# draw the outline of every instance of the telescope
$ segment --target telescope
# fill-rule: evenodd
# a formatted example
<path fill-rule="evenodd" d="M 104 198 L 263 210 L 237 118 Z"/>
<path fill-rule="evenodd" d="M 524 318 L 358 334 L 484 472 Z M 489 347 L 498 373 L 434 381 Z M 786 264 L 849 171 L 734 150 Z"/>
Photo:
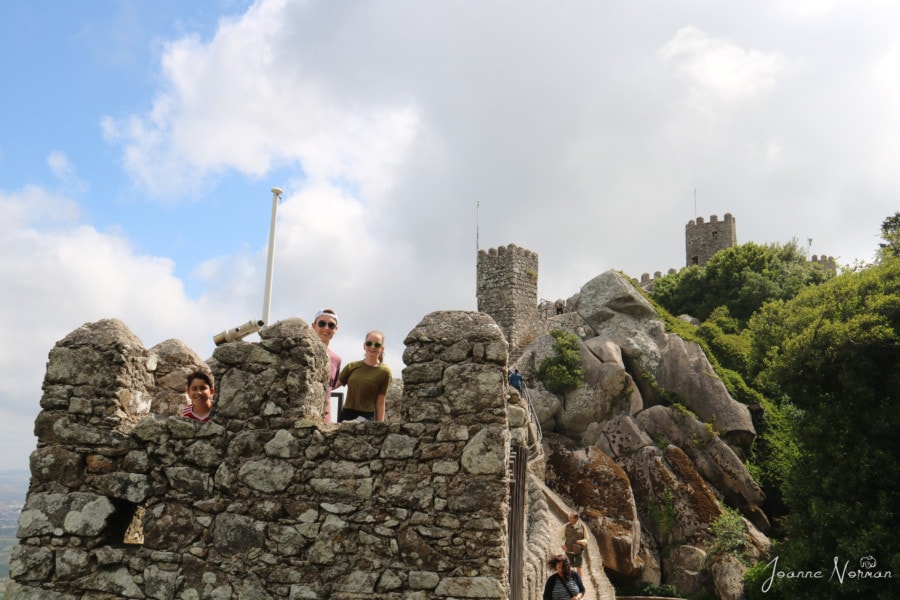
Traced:
<path fill-rule="evenodd" d="M 217 347 L 225 343 L 242 340 L 246 336 L 258 332 L 265 323 L 263 320 L 252 320 L 235 328 L 227 329 L 220 333 L 214 336 L 213 340 Z"/>

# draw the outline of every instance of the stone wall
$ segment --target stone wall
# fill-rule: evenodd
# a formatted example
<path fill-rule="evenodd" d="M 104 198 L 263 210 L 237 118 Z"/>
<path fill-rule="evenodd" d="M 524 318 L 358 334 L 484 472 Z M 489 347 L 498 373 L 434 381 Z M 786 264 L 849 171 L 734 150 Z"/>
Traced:
<path fill-rule="evenodd" d="M 35 430 L 39 444 L 31 458 L 32 479 L 11 560 L 8 598 L 56 600 L 134 598 L 346 599 L 427 600 L 442 598 L 508 599 L 508 483 L 506 467 L 511 440 L 527 438 L 521 407 L 510 412 L 518 425 L 510 432 L 504 376 L 508 346 L 495 322 L 481 313 L 447 312 L 427 315 L 405 340 L 402 409 L 397 422 L 325 424 L 321 420 L 327 360 L 324 347 L 301 319 L 280 322 L 262 331 L 260 343 L 233 342 L 217 348 L 210 363 L 217 378 L 216 404 L 209 424 L 150 412 L 156 360 L 122 322 L 111 320 L 85 325 L 62 340 L 51 351 Z M 125 531 L 141 516 L 143 543 L 126 543 Z"/>
<path fill-rule="evenodd" d="M 696 265 L 704 266 L 716 252 L 737 245 L 736 228 L 736 222 L 731 213 L 726 213 L 723 221 L 719 221 L 717 215 L 711 215 L 708 223 L 704 223 L 702 216 L 688 222 L 685 229 L 686 249 L 686 266 Z"/>
<path fill-rule="evenodd" d="M 511 244 L 477 252 L 477 292 L 478 310 L 491 316 L 500 327 L 510 345 L 510 362 L 515 362 L 524 347 L 541 333 L 538 315 L 538 254 Z"/>

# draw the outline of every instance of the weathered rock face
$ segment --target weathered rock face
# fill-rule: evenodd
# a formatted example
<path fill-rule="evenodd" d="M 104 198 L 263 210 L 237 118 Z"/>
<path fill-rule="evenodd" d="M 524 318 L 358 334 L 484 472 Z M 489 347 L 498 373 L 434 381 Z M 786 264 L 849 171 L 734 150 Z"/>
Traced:
<path fill-rule="evenodd" d="M 609 346 L 613 344 L 619 348 L 623 363 L 628 369 L 640 389 L 644 407 L 660 404 L 661 400 L 650 381 L 678 397 L 680 402 L 707 423 L 712 423 L 721 437 L 734 446 L 749 444 L 755 435 L 749 409 L 732 398 L 698 345 L 666 332 L 651 304 L 621 275 L 612 270 L 595 278 L 583 286 L 576 303 L 576 310 L 596 332 L 595 338 L 585 341 L 588 348 L 597 348 L 598 358 L 607 362 L 616 359 L 617 352 Z"/>
<path fill-rule="evenodd" d="M 625 471 L 608 456 L 595 448 L 582 449 L 566 437 L 550 434 L 545 439 L 548 444 L 548 464 L 547 483 L 549 487 L 583 510 L 582 519 L 595 535 L 602 554 L 604 567 L 628 575 L 636 575 L 641 572 L 642 564 L 638 558 L 641 536 L 641 527 L 629 479 Z"/>
<path fill-rule="evenodd" d="M 636 421 L 655 439 L 665 440 L 681 448 L 691 448 L 693 464 L 711 484 L 729 497 L 736 506 L 747 507 L 760 505 L 765 497 L 760 487 L 750 475 L 743 463 L 733 450 L 701 422 L 692 416 L 672 408 L 656 406 L 644 411 L 636 417 Z"/>
<path fill-rule="evenodd" d="M 323 347 L 300 319 L 284 321 L 262 331 L 260 343 L 235 342 L 218 347 L 211 362 L 217 378 L 217 397 L 210 422 L 204 424 L 149 412 L 153 390 L 161 387 L 147 367 L 150 354 L 182 355 L 181 350 L 148 352 L 120 321 L 104 321 L 78 329 L 60 342 L 51 352 L 37 424 L 38 446 L 31 459 L 33 477 L 11 561 L 11 598 L 192 598 L 297 599 L 330 598 L 427 600 L 433 598 L 508 599 L 507 564 L 509 486 L 506 473 L 511 439 L 532 440 L 522 406 L 507 405 L 504 376 L 507 347 L 499 328 L 484 314 L 450 312 L 429 315 L 408 335 L 399 422 L 322 424 L 327 359 Z M 143 507 L 143 544 L 123 544 L 125 531 Z"/>
<path fill-rule="evenodd" d="M 657 370 L 651 373 L 659 385 L 678 396 L 685 406 L 697 415 L 703 422 L 712 424 L 723 439 L 736 446 L 748 446 L 756 435 L 748 407 L 735 401 L 729 394 L 724 384 L 717 376 L 703 351 L 696 343 L 688 342 L 673 334 L 663 334 L 656 337 L 662 358 Z"/>

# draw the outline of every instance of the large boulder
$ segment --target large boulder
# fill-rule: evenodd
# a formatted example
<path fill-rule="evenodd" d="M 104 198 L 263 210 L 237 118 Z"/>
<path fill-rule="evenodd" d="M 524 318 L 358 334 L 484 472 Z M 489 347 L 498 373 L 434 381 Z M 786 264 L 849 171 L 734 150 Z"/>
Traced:
<path fill-rule="evenodd" d="M 737 446 L 748 446 L 756 435 L 748 407 L 734 400 L 713 369 L 707 357 L 698 344 L 686 341 L 674 334 L 663 334 L 656 337 L 661 357 L 658 368 L 651 372 L 658 385 L 677 396 L 681 402 L 704 422 L 712 424 L 718 433 L 731 444 Z"/>
<path fill-rule="evenodd" d="M 584 438 L 585 443 L 595 446 L 606 454 L 616 459 L 632 453 L 636 450 L 646 446 L 654 446 L 653 440 L 641 427 L 635 419 L 628 415 L 620 415 L 603 422 L 591 425 L 586 432 Z"/>
<path fill-rule="evenodd" d="M 633 494 L 641 515 L 641 519 L 655 540 L 658 547 L 663 550 L 670 549 L 682 544 L 692 544 L 701 545 L 708 541 L 708 532 L 710 524 L 723 513 L 713 491 L 696 471 L 687 455 L 678 447 L 670 445 L 664 449 L 653 446 L 645 446 L 618 459 L 618 463 L 623 467 L 631 482 Z"/>
<path fill-rule="evenodd" d="M 585 341 L 585 346 L 603 361 L 620 359 L 638 385 L 645 406 L 664 403 L 660 389 L 675 396 L 704 422 L 713 424 L 720 436 L 733 446 L 748 446 L 756 435 L 748 407 L 734 400 L 718 377 L 700 346 L 667 332 L 654 307 L 623 275 L 612 270 L 596 277 L 583 286 L 575 304 L 577 312 L 596 332 L 596 336 Z"/>
<path fill-rule="evenodd" d="M 640 413 L 635 419 L 653 439 L 663 440 L 681 448 L 690 448 L 694 464 L 704 477 L 738 506 L 759 506 L 765 498 L 764 493 L 734 451 L 706 426 L 691 415 L 673 408 L 654 406 Z"/>
<path fill-rule="evenodd" d="M 584 385 L 563 395 L 551 394 L 545 390 L 540 382 L 535 381 L 539 366 L 547 358 L 553 355 L 555 340 L 550 334 L 537 339 L 525 349 L 518 362 L 520 370 L 527 381 L 532 381 L 531 397 L 543 428 L 565 434 L 575 439 L 581 439 L 585 431 L 594 424 L 622 414 L 634 414 L 643 408 L 643 403 L 637 386 L 624 366 L 618 346 L 593 343 L 592 347 L 584 342 L 579 341 L 581 365 L 584 370 Z"/>
<path fill-rule="evenodd" d="M 657 311 L 649 301 L 637 291 L 628 279 L 614 271 L 608 271 L 597 276 L 582 286 L 576 305 L 576 310 L 586 323 L 596 330 L 605 322 L 617 315 L 624 315 L 638 319 L 657 318 Z"/>

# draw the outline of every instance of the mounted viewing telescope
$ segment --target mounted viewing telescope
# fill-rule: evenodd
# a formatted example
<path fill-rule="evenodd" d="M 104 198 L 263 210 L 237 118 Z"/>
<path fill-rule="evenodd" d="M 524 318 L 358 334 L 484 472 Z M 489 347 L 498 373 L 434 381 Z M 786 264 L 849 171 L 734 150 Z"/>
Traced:
<path fill-rule="evenodd" d="M 271 190 L 273 195 L 268 253 L 266 281 L 264 294 L 263 319 L 250 321 L 232 329 L 228 329 L 214 336 L 213 340 L 216 346 L 235 341 L 241 340 L 248 335 L 258 332 L 269 320 L 274 260 L 274 251 L 277 205 L 283 190 L 274 186 Z"/>
<path fill-rule="evenodd" d="M 215 345 L 219 346 L 225 343 L 242 340 L 246 336 L 259 331 L 261 327 L 265 325 L 264 320 L 251 320 L 244 324 L 234 328 L 226 330 L 213 337 Z"/>

